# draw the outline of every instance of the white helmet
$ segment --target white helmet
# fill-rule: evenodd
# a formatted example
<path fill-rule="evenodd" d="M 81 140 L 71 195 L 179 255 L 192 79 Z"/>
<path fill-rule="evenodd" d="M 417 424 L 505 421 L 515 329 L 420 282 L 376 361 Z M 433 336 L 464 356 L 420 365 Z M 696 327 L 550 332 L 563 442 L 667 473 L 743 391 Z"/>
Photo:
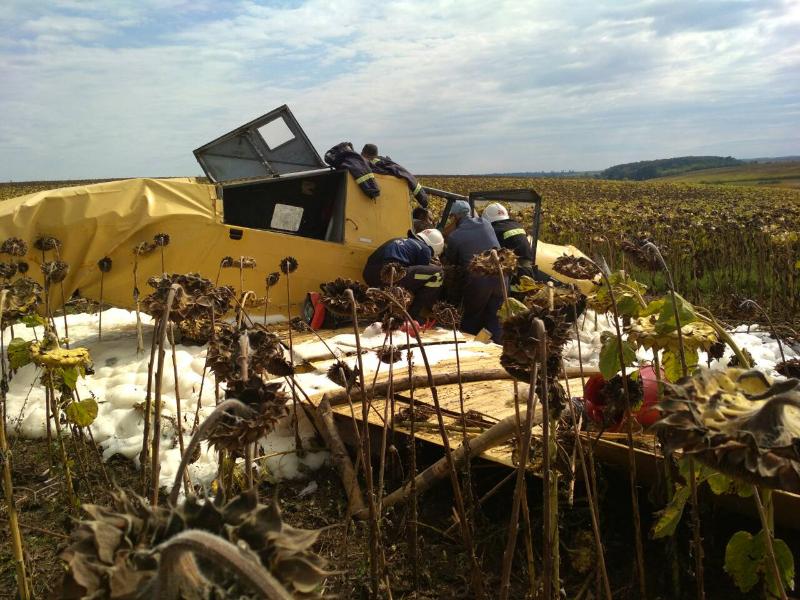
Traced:
<path fill-rule="evenodd" d="M 417 234 L 432 250 L 435 257 L 439 257 L 443 251 L 444 245 L 444 239 L 442 233 L 436 229 L 425 229 Z"/>
<path fill-rule="evenodd" d="M 510 219 L 508 212 L 505 207 L 498 203 L 492 203 L 485 207 L 482 213 L 482 217 L 486 219 L 491 223 L 502 220 Z"/>

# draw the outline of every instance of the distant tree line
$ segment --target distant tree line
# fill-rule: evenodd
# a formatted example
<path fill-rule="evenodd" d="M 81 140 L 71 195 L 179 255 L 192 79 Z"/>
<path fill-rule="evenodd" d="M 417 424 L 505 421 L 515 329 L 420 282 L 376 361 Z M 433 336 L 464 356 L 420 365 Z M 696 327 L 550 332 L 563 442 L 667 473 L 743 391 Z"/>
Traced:
<path fill-rule="evenodd" d="M 599 174 L 601 179 L 624 180 L 644 180 L 679 174 L 691 171 L 706 169 L 739 165 L 743 162 L 732 157 L 708 156 L 685 156 L 681 157 L 638 162 L 616 165 L 606 169 Z"/>

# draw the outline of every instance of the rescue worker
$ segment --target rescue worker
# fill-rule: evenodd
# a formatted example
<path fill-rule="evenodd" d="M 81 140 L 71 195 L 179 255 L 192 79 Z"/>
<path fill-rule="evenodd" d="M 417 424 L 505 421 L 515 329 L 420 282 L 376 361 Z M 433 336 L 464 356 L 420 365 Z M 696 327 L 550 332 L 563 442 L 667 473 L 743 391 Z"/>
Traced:
<path fill-rule="evenodd" d="M 432 259 L 440 256 L 444 247 L 444 238 L 437 229 L 427 229 L 417 233 L 409 232 L 408 238 L 392 238 L 376 249 L 369 257 L 363 272 L 363 278 L 370 287 L 382 287 L 380 273 L 385 264 L 398 263 L 406 268 L 406 274 L 395 283 L 414 294 L 414 299 L 409 309 L 410 316 L 420 321 L 421 313 L 430 308 L 439 298 L 443 280 L 442 267 L 431 263 Z"/>
<path fill-rule="evenodd" d="M 516 273 L 511 278 L 509 290 L 516 294 L 521 294 L 519 283 L 522 276 L 534 278 L 535 272 L 533 261 L 533 252 L 525 229 L 518 221 L 511 219 L 507 210 L 504 206 L 498 203 L 492 203 L 485 207 L 482 213 L 482 217 L 491 223 L 500 246 L 512 250 L 516 255 L 518 260 Z"/>
<path fill-rule="evenodd" d="M 404 179 L 407 183 L 412 197 L 425 209 L 428 204 L 428 196 L 422 186 L 408 170 L 391 160 L 391 158 L 378 155 L 378 147 L 374 144 L 365 144 L 361 152 L 361 156 L 368 162 L 373 172 L 379 174 L 387 174 Z"/>
<path fill-rule="evenodd" d="M 497 314 L 503 302 L 501 279 L 497 276 L 487 276 L 469 272 L 468 268 L 474 256 L 492 248 L 499 248 L 498 240 L 490 223 L 483 218 L 470 216 L 470 206 L 466 201 L 458 200 L 451 207 L 449 218 L 452 230 L 448 237 L 444 257 L 448 264 L 459 266 L 466 271 L 466 280 L 462 302 L 462 315 L 461 330 L 474 335 L 484 328 L 490 332 L 495 342 L 499 343 L 502 338 L 501 324 Z"/>
<path fill-rule="evenodd" d="M 430 229 L 435 227 L 430 211 L 427 208 L 417 207 L 412 212 L 412 224 L 414 232 L 418 233 L 426 229 Z"/>

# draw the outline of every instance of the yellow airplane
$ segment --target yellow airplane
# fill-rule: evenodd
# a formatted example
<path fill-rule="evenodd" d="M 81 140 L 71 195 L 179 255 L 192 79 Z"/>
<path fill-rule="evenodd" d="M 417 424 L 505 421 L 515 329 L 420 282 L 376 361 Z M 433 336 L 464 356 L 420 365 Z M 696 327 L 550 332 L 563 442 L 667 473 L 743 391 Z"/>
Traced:
<path fill-rule="evenodd" d="M 404 236 L 412 227 L 410 196 L 406 181 L 387 175 L 375 175 L 382 194 L 373 200 L 364 194 L 347 171 L 330 169 L 323 162 L 287 106 L 282 106 L 197 149 L 195 154 L 210 182 L 194 178 L 130 179 L 39 192 L 0 203 L 0 241 L 12 237 L 21 238 L 31 246 L 25 259 L 31 265 L 27 274 L 42 283 L 41 262 L 59 259 L 69 264 L 69 272 L 63 282 L 64 299 L 79 291 L 81 296 L 97 300 L 100 296 L 101 272 L 97 261 L 110 257 L 112 266 L 103 279 L 103 303 L 133 309 L 135 285 L 143 297 L 152 291 L 145 280 L 158 274 L 196 272 L 214 281 L 219 273 L 219 284 L 240 288 L 239 269 L 219 269 L 222 257 L 254 257 L 256 268 L 243 270 L 244 288 L 263 296 L 267 274 L 279 270 L 280 259 L 291 255 L 300 265 L 289 278 L 288 299 L 293 315 L 299 315 L 307 293 L 338 277 L 360 280 L 365 262 L 374 249 L 390 238 Z M 538 244 L 538 264 L 545 272 L 552 273 L 551 262 L 562 253 L 575 253 L 576 248 Z M 169 236 L 169 245 L 135 258 L 134 247 L 163 233 Z M 269 293 L 274 311 L 287 314 L 287 288 L 284 280 Z M 42 252 L 32 246 L 40 236 L 51 236 L 61 241 L 59 250 Z M 61 305 L 61 285 L 51 293 L 52 307 Z M 579 287 L 591 289 L 591 282 L 581 281 Z"/>

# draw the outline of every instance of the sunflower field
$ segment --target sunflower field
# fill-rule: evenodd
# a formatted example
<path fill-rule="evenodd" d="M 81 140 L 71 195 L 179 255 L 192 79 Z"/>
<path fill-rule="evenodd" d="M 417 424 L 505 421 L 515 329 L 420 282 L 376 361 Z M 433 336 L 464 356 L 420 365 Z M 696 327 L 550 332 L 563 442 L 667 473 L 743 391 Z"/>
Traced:
<path fill-rule="evenodd" d="M 592 257 L 602 256 L 612 268 L 625 267 L 638 280 L 649 283 L 652 292 L 663 292 L 666 288 L 663 276 L 651 274 L 645 266 L 632 262 L 623 250 L 627 242 L 649 239 L 659 247 L 672 271 L 676 287 L 694 303 L 704 305 L 729 318 L 745 318 L 740 305 L 746 299 L 756 300 L 775 318 L 796 328 L 800 325 L 800 191 L 765 187 L 733 187 L 676 183 L 655 183 L 581 179 L 540 179 L 536 178 L 427 176 L 422 178 L 423 185 L 463 194 L 473 191 L 521 188 L 533 188 L 543 197 L 540 239 L 550 243 L 573 244 Z M 520 215 L 526 227 L 531 222 L 528 214 Z"/>
<path fill-rule="evenodd" d="M 573 244 L 592 257 L 602 256 L 612 268 L 625 267 L 638 280 L 649 283 L 652 292 L 657 293 L 667 290 L 663 278 L 630 260 L 623 251 L 626 241 L 648 239 L 658 245 L 672 271 L 676 286 L 694 303 L 707 306 L 721 316 L 752 319 L 756 315 L 744 315 L 740 305 L 746 299 L 756 300 L 775 318 L 800 330 L 800 190 L 770 187 L 739 187 L 668 182 L 634 182 L 587 179 L 559 179 L 465 176 L 425 176 L 420 178 L 423 185 L 467 195 L 471 191 L 522 188 L 534 188 L 543 198 L 541 240 L 552 243 Z M 93 182 L 87 181 L 43 182 L 0 183 L 0 200 L 47 189 Z M 530 224 L 530 214 L 520 216 L 526 225 Z M 443 206 L 434 197 L 433 209 Z"/>

